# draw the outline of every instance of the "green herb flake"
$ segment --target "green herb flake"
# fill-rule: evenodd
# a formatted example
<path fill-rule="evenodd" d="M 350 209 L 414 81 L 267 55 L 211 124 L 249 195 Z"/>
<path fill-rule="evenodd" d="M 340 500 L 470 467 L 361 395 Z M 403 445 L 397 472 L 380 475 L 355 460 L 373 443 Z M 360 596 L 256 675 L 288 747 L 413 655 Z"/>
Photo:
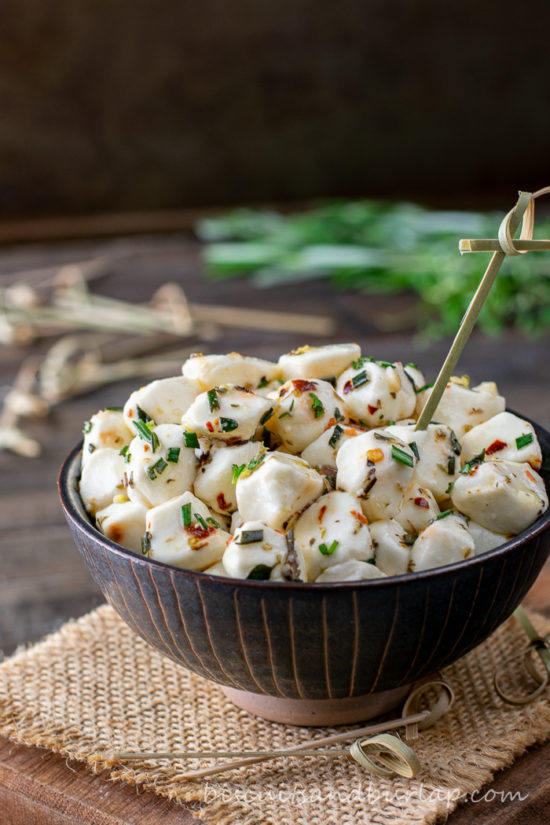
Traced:
<path fill-rule="evenodd" d="M 198 437 L 196 432 L 190 431 L 186 431 L 183 436 L 186 448 L 192 448 L 196 449 L 200 448 Z"/>
<path fill-rule="evenodd" d="M 290 413 L 287 411 L 284 412 L 278 416 L 279 420 L 280 420 L 288 416 L 290 416 Z"/>
<path fill-rule="evenodd" d="M 435 381 L 432 381 L 418 388 L 415 388 L 415 392 L 418 394 L 434 386 Z"/>
<path fill-rule="evenodd" d="M 220 527 L 220 523 L 213 518 L 209 516 L 206 520 L 207 524 L 217 529 L 221 528 Z"/>
<path fill-rule="evenodd" d="M 246 579 L 259 580 L 268 580 L 271 574 L 273 568 L 267 565 L 261 564 L 257 564 L 251 571 L 248 575 Z"/>
<path fill-rule="evenodd" d="M 183 505 L 181 509 L 183 525 L 185 527 L 190 527 L 192 519 L 191 518 L 191 502 Z"/>
<path fill-rule="evenodd" d="M 260 419 L 260 425 L 264 425 L 274 414 L 274 409 L 271 407 L 264 413 Z"/>
<path fill-rule="evenodd" d="M 390 362 L 380 360 L 375 363 L 384 368 L 396 368 L 396 365 Z"/>
<path fill-rule="evenodd" d="M 220 422 L 221 428 L 223 432 L 229 432 L 233 431 L 237 429 L 239 425 L 236 420 L 230 418 L 220 417 Z"/>
<path fill-rule="evenodd" d="M 127 455 L 129 449 L 129 445 L 125 445 L 119 452 L 120 455 L 124 457 Z"/>
<path fill-rule="evenodd" d="M 236 484 L 238 479 L 240 475 L 244 470 L 245 468 L 245 464 L 238 465 L 234 464 L 232 466 L 232 484 Z"/>
<path fill-rule="evenodd" d="M 455 482 L 453 481 L 449 483 L 445 491 L 446 495 L 450 496 Z"/>
<path fill-rule="evenodd" d="M 405 366 L 410 368 L 417 369 L 418 369 L 418 365 L 415 363 L 411 362 L 407 362 Z"/>
<path fill-rule="evenodd" d="M 139 420 L 145 423 L 152 421 L 152 419 L 140 406 L 136 404 L 136 410 L 138 417 Z"/>
<path fill-rule="evenodd" d="M 473 469 L 481 464 L 485 459 L 485 449 L 483 449 L 482 452 L 470 460 L 471 461 L 466 462 L 460 471 L 460 474 L 466 474 L 470 473 Z"/>
<path fill-rule="evenodd" d="M 324 407 L 322 403 L 318 397 L 315 393 L 310 392 L 309 395 L 312 399 L 312 409 L 314 413 L 315 418 L 321 417 L 324 413 Z"/>
<path fill-rule="evenodd" d="M 88 446 L 88 450 L 91 454 L 92 453 L 94 452 L 96 448 L 94 444 L 90 443 Z"/>
<path fill-rule="evenodd" d="M 104 408 L 107 411 L 117 412 L 121 412 L 123 411 L 123 407 L 121 406 L 108 406 Z"/>
<path fill-rule="evenodd" d="M 408 532 L 403 535 L 403 543 L 408 546 L 412 546 L 415 542 L 418 536 L 414 533 Z"/>
<path fill-rule="evenodd" d="M 368 359 L 361 357 L 356 360 L 356 361 L 352 362 L 352 368 L 355 370 L 360 370 L 364 363 Z"/>
<path fill-rule="evenodd" d="M 92 425 L 91 421 L 87 420 L 83 423 L 83 427 L 82 432 L 85 434 L 89 433 L 92 427 Z"/>
<path fill-rule="evenodd" d="M 435 518 L 434 521 L 440 520 L 452 514 L 453 513 L 453 509 L 447 509 L 438 514 Z"/>
<path fill-rule="evenodd" d="M 158 475 L 162 474 L 168 465 L 166 461 L 161 457 L 154 463 L 153 468 Z"/>
<path fill-rule="evenodd" d="M 258 389 L 261 389 L 267 386 L 268 384 L 268 382 L 266 376 L 262 376 L 257 386 Z"/>
<path fill-rule="evenodd" d="M 133 423 L 138 432 L 139 437 L 150 444 L 153 452 L 155 452 L 159 445 L 158 437 L 154 431 L 145 423 L 141 421 L 134 421 Z"/>
<path fill-rule="evenodd" d="M 330 438 L 328 443 L 331 448 L 335 448 L 338 441 L 343 433 L 343 429 L 340 425 L 336 425 Z"/>
<path fill-rule="evenodd" d="M 151 549 L 151 540 L 152 536 L 149 532 L 145 532 L 144 536 L 141 539 L 141 553 L 145 556 L 149 556 Z"/>
<path fill-rule="evenodd" d="M 414 454 L 418 461 L 420 458 L 418 448 L 418 447 L 415 441 L 411 441 L 413 442 L 410 442 L 409 447 Z"/>
<path fill-rule="evenodd" d="M 447 473 L 452 476 L 455 472 L 456 468 L 456 460 L 455 456 L 451 456 L 448 460 L 447 469 Z"/>
<path fill-rule="evenodd" d="M 254 543 L 261 542 L 263 541 L 264 533 L 262 529 L 258 530 L 241 531 L 239 537 L 239 541 L 236 541 L 237 544 L 242 545 Z"/>
<path fill-rule="evenodd" d="M 328 547 L 325 543 L 319 544 L 319 550 L 323 555 L 327 556 L 331 556 L 336 550 L 339 544 L 338 540 L 334 540 Z"/>
<path fill-rule="evenodd" d="M 217 393 L 215 389 L 210 389 L 207 394 L 208 402 L 210 411 L 212 412 L 220 408 L 219 401 Z"/>
<path fill-rule="evenodd" d="M 392 458 L 397 461 L 401 463 L 410 467 L 414 467 L 414 461 L 413 457 L 403 450 L 396 445 L 392 445 Z"/>
<path fill-rule="evenodd" d="M 154 467 L 153 468 L 152 466 L 147 468 L 147 474 L 151 481 L 152 480 L 156 480 L 157 476 Z"/>
<path fill-rule="evenodd" d="M 352 378 L 352 385 L 354 389 L 355 389 L 369 382 L 369 378 L 365 369 Z"/>
<path fill-rule="evenodd" d="M 334 410 L 334 417 L 337 422 L 340 421 L 344 420 L 345 416 L 343 415 L 338 407 L 337 406 Z"/>
<path fill-rule="evenodd" d="M 208 530 L 208 526 L 205 520 L 199 513 L 195 512 L 194 517 L 203 529 Z"/>
<path fill-rule="evenodd" d="M 518 450 L 524 447 L 533 442 L 533 435 L 530 433 L 526 433 L 517 438 L 516 439 L 516 446 Z"/>
<path fill-rule="evenodd" d="M 179 459 L 180 451 L 180 447 L 170 447 L 167 452 L 166 460 L 170 463 L 178 463 Z"/>
<path fill-rule="evenodd" d="M 251 472 L 255 470 L 263 461 L 265 457 L 265 453 L 261 453 L 251 459 L 247 466 L 247 471 Z"/>

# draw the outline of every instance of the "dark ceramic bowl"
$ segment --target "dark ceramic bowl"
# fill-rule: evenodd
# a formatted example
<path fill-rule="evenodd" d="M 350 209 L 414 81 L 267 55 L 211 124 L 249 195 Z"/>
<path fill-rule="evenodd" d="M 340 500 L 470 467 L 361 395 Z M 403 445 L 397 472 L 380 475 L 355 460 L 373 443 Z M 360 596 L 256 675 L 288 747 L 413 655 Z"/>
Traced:
<path fill-rule="evenodd" d="M 402 576 L 356 582 L 299 584 L 231 579 L 174 567 L 135 554 L 104 537 L 91 523 L 76 489 L 80 471 L 80 444 L 71 452 L 60 471 L 59 488 L 62 504 L 76 543 L 94 579 L 113 608 L 136 633 L 167 656 L 205 678 L 220 684 L 235 703 L 269 718 L 301 724 L 358 721 L 397 704 L 405 694 L 410 683 L 457 660 L 489 636 L 516 608 L 535 580 L 550 551 L 550 509 L 523 533 L 494 550 L 455 564 Z M 550 454 L 550 433 L 535 425 L 544 455 Z"/>

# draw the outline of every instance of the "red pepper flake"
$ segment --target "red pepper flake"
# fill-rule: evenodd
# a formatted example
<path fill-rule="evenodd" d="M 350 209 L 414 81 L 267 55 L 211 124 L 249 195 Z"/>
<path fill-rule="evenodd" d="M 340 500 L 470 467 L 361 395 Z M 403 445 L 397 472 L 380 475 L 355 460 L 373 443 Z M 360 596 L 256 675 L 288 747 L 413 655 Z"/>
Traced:
<path fill-rule="evenodd" d="M 210 534 L 214 532 L 215 528 L 210 526 L 206 529 L 199 524 L 193 523 L 190 525 L 185 527 L 184 529 L 186 532 L 191 534 L 198 539 L 202 539 L 207 538 Z"/>
<path fill-rule="evenodd" d="M 209 432 L 213 433 L 214 431 L 214 427 L 211 421 L 207 421 L 206 423 L 206 427 Z"/>
<path fill-rule="evenodd" d="M 217 497 L 217 502 L 221 510 L 228 510 L 230 506 L 225 500 L 223 492 L 220 492 Z"/>
<path fill-rule="evenodd" d="M 327 429 L 331 428 L 329 427 L 334 427 L 336 424 L 336 420 L 335 418 L 331 418 L 328 423 L 327 425 Z"/>
<path fill-rule="evenodd" d="M 349 437 L 353 437 L 357 435 L 357 430 L 353 428 L 347 428 L 345 429 L 344 430 L 344 435 L 345 435 Z"/>
<path fill-rule="evenodd" d="M 507 447 L 507 443 L 497 439 L 490 446 L 486 448 L 485 455 L 490 455 L 503 449 Z"/>
<path fill-rule="evenodd" d="M 363 513 L 354 510 L 350 510 L 350 514 L 364 525 L 368 525 L 368 521 L 364 515 Z"/>
<path fill-rule="evenodd" d="M 470 471 L 467 475 L 472 476 L 476 474 L 478 470 L 480 465 L 475 465 Z"/>
<path fill-rule="evenodd" d="M 525 474 L 528 479 L 532 482 L 536 484 L 536 480 L 532 474 L 528 471 L 525 471 Z"/>
<path fill-rule="evenodd" d="M 319 523 L 322 523 L 327 507 L 328 506 L 324 505 L 320 508 L 318 515 L 318 519 Z"/>
<path fill-rule="evenodd" d="M 416 497 L 414 500 L 414 504 L 419 507 L 425 508 L 429 509 L 429 502 L 423 497 Z"/>
<path fill-rule="evenodd" d="M 371 415 L 374 415 L 377 411 L 380 408 L 377 406 L 368 405 L 368 410 Z"/>
<path fill-rule="evenodd" d="M 317 386 L 314 382 L 306 380 L 297 379 L 292 381 L 293 387 L 300 392 L 308 392 L 317 390 Z"/>
<path fill-rule="evenodd" d="M 350 380 L 346 381 L 343 387 L 343 394 L 349 394 L 353 388 L 352 382 L 353 381 Z"/>

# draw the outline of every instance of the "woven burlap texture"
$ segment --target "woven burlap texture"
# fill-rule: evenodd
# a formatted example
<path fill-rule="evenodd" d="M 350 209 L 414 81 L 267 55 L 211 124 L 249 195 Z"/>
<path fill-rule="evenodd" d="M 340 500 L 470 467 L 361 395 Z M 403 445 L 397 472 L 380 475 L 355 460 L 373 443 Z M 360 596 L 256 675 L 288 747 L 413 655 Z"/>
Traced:
<path fill-rule="evenodd" d="M 48 748 L 72 759 L 85 761 L 93 771 L 109 770 L 112 779 L 133 783 L 175 800 L 200 803 L 193 808 L 206 823 L 253 825 L 340 825 L 430 823 L 446 815 L 463 799 L 486 783 L 498 769 L 510 764 L 527 746 L 550 738 L 550 709 L 547 695 L 520 709 L 501 703 L 491 686 L 494 667 L 525 645 L 525 637 L 511 618 L 490 639 L 444 672 L 458 697 L 452 710 L 434 727 L 421 733 L 413 744 L 424 768 L 415 780 L 374 778 L 347 759 L 312 758 L 270 762 L 208 780 L 191 782 L 181 779 L 184 768 L 198 767 L 197 763 L 150 761 L 120 767 L 105 760 L 104 754 L 118 750 L 260 750 L 292 745 L 331 730 L 293 727 L 257 719 L 231 705 L 219 688 L 170 661 L 137 637 L 107 605 L 77 620 L 70 622 L 40 643 L 11 657 L 0 666 L 0 733 L 19 743 Z M 550 632 L 550 623 L 537 616 L 533 618 L 540 633 Z"/>

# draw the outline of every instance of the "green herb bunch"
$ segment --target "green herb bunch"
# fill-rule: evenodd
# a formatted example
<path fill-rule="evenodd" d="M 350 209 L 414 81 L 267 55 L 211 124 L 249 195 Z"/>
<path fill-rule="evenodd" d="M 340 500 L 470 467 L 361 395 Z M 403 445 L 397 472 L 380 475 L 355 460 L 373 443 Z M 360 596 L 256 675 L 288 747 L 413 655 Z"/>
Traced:
<path fill-rule="evenodd" d="M 332 202 L 306 212 L 283 216 L 274 212 L 244 209 L 218 218 L 204 220 L 197 225 L 198 237 L 205 242 L 204 259 L 208 274 L 217 278 L 250 274 L 255 286 L 263 288 L 327 276 L 340 288 L 379 292 L 412 291 L 420 297 L 418 328 L 429 337 L 435 338 L 454 333 L 480 280 L 488 256 L 481 254 L 459 255 L 458 247 L 459 238 L 494 237 L 502 216 L 465 212 L 431 211 L 409 203 L 392 204 L 374 201 Z M 550 258 L 543 253 L 532 252 L 506 261 L 480 317 L 479 325 L 486 333 L 497 334 L 505 328 L 514 327 L 528 333 L 541 333 L 550 326 Z M 550 221 L 537 220 L 537 235 L 550 238 Z"/>

